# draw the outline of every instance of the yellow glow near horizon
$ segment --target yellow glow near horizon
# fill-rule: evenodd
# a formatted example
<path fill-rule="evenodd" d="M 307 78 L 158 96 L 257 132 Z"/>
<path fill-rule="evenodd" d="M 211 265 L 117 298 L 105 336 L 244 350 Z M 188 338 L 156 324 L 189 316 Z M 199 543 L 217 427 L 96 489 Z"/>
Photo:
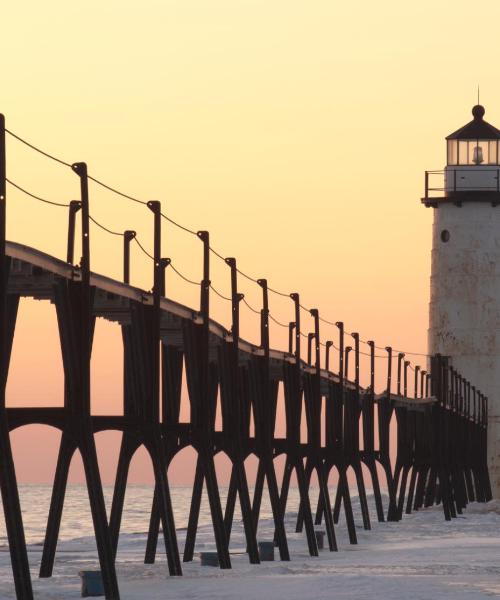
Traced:
<path fill-rule="evenodd" d="M 432 211 L 421 206 L 424 170 L 444 167 L 446 135 L 469 120 L 479 82 L 487 121 L 500 124 L 500 84 L 497 77 L 499 3 L 486 0 L 478 8 L 463 0 L 357 2 L 278 0 L 158 0 L 139 3 L 128 0 L 10 3 L 1 10 L 2 32 L 0 39 L 1 109 L 11 130 L 70 162 L 86 160 L 92 174 L 122 190 L 145 199 L 159 199 L 169 216 L 194 229 L 209 229 L 212 244 L 224 255 L 237 257 L 239 267 L 284 292 L 300 291 L 302 302 L 332 321 L 343 320 L 349 331 L 360 331 L 363 337 L 381 344 L 425 353 Z M 52 308 L 24 301 L 14 351 L 8 390 L 8 405 L 45 403 L 44 389 L 50 389 L 52 403 L 61 402 L 61 363 Z M 8 237 L 64 258 L 67 213 L 38 203 L 9 188 L 8 193 Z M 8 177 L 43 197 L 64 201 L 79 197 L 76 175 L 8 139 Z M 104 364 L 93 357 L 93 408 L 98 413 L 120 408 L 121 362 L 118 333 L 103 323 L 96 345 L 97 356 L 117 356 Z M 151 249 L 151 212 L 91 185 L 91 213 L 113 230 L 136 229 L 142 242 Z M 163 250 L 190 279 L 201 278 L 201 246 L 199 241 L 165 223 Z M 92 269 L 121 278 L 121 241 L 92 228 Z M 54 464 L 44 470 L 25 445 L 27 437 L 21 430 L 14 435 L 20 480 L 50 479 Z M 197 307 L 198 290 L 168 273 L 168 295 L 181 302 Z M 132 282 L 148 290 L 151 286 L 151 266 L 134 247 Z M 228 268 L 213 258 L 213 284 L 226 295 L 229 289 Z M 285 323 L 293 318 L 291 301 L 272 296 L 271 312 Z M 257 317 L 242 307 L 242 336 L 258 341 Z M 230 313 L 225 302 L 213 296 L 213 317 L 228 326 Z M 260 288 L 240 278 L 241 288 L 251 305 L 259 307 Z M 288 332 L 272 327 L 272 346 L 285 348 Z M 337 330 L 323 326 L 322 339 L 336 338 Z M 36 341 L 33 351 L 26 350 L 31 338 Z M 304 314 L 304 329 L 312 325 Z"/>

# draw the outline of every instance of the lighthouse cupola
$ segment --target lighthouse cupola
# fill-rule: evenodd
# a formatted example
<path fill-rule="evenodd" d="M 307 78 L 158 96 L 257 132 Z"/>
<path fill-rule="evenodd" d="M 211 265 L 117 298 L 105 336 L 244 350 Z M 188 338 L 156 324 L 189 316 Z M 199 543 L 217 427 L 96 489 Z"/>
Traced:
<path fill-rule="evenodd" d="M 484 120 L 485 108 L 480 105 L 475 105 L 472 110 L 473 120 L 447 137 L 447 163 L 444 174 L 444 191 L 446 197 L 467 199 L 473 191 L 474 198 L 478 199 L 478 191 L 487 201 L 493 195 L 500 194 L 500 180 L 499 176 L 500 166 L 500 130 L 490 124 Z"/>

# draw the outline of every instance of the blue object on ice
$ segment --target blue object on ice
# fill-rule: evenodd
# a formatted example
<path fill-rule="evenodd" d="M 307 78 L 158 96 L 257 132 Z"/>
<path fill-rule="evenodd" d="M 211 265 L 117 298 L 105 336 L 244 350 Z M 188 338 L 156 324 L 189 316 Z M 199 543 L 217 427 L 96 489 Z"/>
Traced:
<path fill-rule="evenodd" d="M 274 561 L 274 541 L 264 541 L 258 543 L 259 555 L 261 561 Z"/>
<path fill-rule="evenodd" d="M 219 562 L 218 553 L 213 551 L 208 551 L 210 552 L 200 552 L 200 557 L 201 565 L 204 566 L 210 566 L 217 567 L 219 566 Z"/>
<path fill-rule="evenodd" d="M 101 571 L 80 571 L 79 574 L 81 578 L 82 582 L 81 593 L 82 597 L 89 597 L 104 596 L 104 589 L 102 580 Z"/>

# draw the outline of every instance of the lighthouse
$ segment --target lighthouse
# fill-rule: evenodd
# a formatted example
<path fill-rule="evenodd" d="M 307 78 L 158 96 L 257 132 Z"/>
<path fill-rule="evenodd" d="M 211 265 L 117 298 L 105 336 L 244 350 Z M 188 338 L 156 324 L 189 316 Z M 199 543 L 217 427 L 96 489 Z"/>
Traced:
<path fill-rule="evenodd" d="M 433 225 L 428 342 L 430 355 L 438 353 L 448 357 L 451 365 L 488 397 L 488 460 L 493 496 L 500 499 L 500 131 L 484 120 L 485 108 L 477 104 L 472 110 L 473 120 L 447 137 L 447 163 L 444 171 L 428 171 L 425 175 L 425 196 L 422 200 L 425 206 L 433 208 L 434 218 Z"/>

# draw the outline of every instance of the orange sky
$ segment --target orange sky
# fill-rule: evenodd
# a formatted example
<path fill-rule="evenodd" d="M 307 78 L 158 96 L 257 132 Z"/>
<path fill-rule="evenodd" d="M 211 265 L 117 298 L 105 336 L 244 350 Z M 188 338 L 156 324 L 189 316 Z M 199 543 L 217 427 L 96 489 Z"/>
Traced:
<path fill-rule="evenodd" d="M 143 199 L 159 199 L 169 216 L 196 229 L 209 229 L 213 245 L 224 255 L 238 257 L 238 265 L 253 276 L 268 278 L 271 286 L 287 292 L 299 291 L 304 304 L 381 344 L 425 353 L 432 211 L 421 206 L 424 170 L 443 168 L 445 157 L 444 136 L 469 120 L 478 82 L 488 121 L 500 123 L 497 26 L 500 6 L 496 0 L 485 0 L 478 8 L 463 0 L 357 2 L 278 0 L 151 0 L 145 3 L 113 0 L 78 3 L 55 0 L 50 3 L 11 3 L 1 11 L 0 61 L 2 77 L 0 110 L 6 115 L 8 128 L 70 162 L 85 160 L 94 176 Z M 53 306 L 24 300 L 21 307 L 8 388 L 8 406 L 62 403 L 62 371 Z M 11 189 L 8 198 L 8 237 L 64 258 L 66 211 L 36 203 Z M 8 140 L 8 177 L 34 193 L 65 202 L 79 196 L 76 175 Z M 94 346 L 92 407 L 96 414 L 120 410 L 121 401 L 120 333 L 117 326 L 99 322 Z M 58 437 L 50 431 L 31 427 L 12 434 L 20 481 L 51 481 Z M 91 186 L 91 213 L 113 229 L 135 228 L 144 244 L 151 249 L 151 212 Z M 201 244 L 167 224 L 163 250 L 190 279 L 201 279 Z M 121 240 L 92 229 L 92 269 L 118 278 L 121 274 Z M 115 434 L 99 434 L 104 481 L 112 482 L 117 440 Z M 170 273 L 166 285 L 172 298 L 196 306 L 199 292 Z M 149 263 L 136 251 L 133 256 L 133 283 L 151 288 Z M 258 341 L 257 317 L 242 307 L 242 336 Z M 292 301 L 272 297 L 271 312 L 285 323 L 292 318 Z M 227 295 L 230 286 L 227 266 L 213 262 L 213 284 Z M 228 326 L 230 314 L 226 303 L 213 297 L 213 316 Z M 133 481 L 150 480 L 148 463 L 142 456 L 134 464 Z M 260 288 L 241 279 L 241 287 L 251 305 L 259 306 Z M 272 345 L 283 348 L 287 334 L 273 326 Z M 172 481 L 184 482 L 180 461 L 172 469 Z M 82 479 L 77 464 L 71 473 L 73 482 Z M 324 327 L 323 340 L 337 335 Z"/>

